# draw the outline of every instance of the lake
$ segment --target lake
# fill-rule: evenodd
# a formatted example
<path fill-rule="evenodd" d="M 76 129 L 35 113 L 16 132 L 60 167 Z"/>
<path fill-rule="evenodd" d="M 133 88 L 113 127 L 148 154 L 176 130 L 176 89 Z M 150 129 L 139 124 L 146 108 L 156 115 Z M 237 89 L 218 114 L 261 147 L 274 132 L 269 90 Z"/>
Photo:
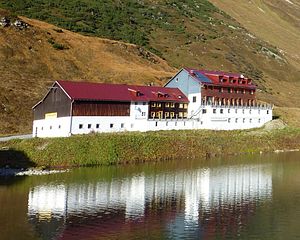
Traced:
<path fill-rule="evenodd" d="M 0 179 L 0 239 L 101 239 L 291 239 L 300 239 L 300 152 L 239 156 L 206 160 L 181 160 L 158 163 L 129 166 L 117 166 L 73 169 L 69 172 L 44 176 L 31 176 Z"/>

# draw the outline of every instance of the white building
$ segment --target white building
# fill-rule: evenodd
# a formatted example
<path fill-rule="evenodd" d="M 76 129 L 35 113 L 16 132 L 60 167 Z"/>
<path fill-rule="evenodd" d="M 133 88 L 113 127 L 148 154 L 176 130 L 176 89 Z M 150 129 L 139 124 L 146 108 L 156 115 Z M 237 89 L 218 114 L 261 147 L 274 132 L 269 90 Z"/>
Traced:
<path fill-rule="evenodd" d="M 199 129 L 227 130 L 246 129 L 261 127 L 267 122 L 272 120 L 272 106 L 265 104 L 258 104 L 256 98 L 256 88 L 251 79 L 246 78 L 242 75 L 221 72 L 211 71 L 203 71 L 194 69 L 184 68 L 177 73 L 165 86 L 166 87 L 178 88 L 189 98 L 188 119 L 195 121 L 194 126 Z"/>
<path fill-rule="evenodd" d="M 56 81 L 42 100 L 33 107 L 34 116 L 33 127 L 33 137 L 65 137 L 75 134 L 85 134 L 93 132 L 147 131 L 182 129 L 207 129 L 222 130 L 245 129 L 260 127 L 272 119 L 272 106 L 257 105 L 255 95 L 256 87 L 251 80 L 239 75 L 216 72 L 199 71 L 185 68 L 180 71 L 163 87 L 126 85 L 122 84 L 108 84 L 62 81 Z"/>

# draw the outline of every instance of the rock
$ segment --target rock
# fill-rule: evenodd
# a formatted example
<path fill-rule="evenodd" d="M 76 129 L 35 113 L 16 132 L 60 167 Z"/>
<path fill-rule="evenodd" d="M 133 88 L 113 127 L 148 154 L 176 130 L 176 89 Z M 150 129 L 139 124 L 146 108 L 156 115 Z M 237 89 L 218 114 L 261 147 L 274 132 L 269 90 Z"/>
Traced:
<path fill-rule="evenodd" d="M 30 26 L 28 24 L 19 19 L 17 19 L 14 23 L 13 25 L 19 29 L 23 30 L 24 29 L 28 28 Z"/>
<path fill-rule="evenodd" d="M 4 17 L 2 18 L 1 18 L 0 22 L 0 26 L 7 27 L 11 26 L 10 25 L 10 20 L 8 18 Z"/>

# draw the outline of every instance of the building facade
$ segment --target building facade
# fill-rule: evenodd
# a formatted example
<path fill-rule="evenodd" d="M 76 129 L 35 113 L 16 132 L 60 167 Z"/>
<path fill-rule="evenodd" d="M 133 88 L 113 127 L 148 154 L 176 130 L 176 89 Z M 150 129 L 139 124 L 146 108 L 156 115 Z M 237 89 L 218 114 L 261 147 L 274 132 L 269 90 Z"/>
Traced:
<path fill-rule="evenodd" d="M 149 131 L 164 130 L 203 129 L 223 130 L 246 129 L 260 127 L 272 119 L 272 107 L 256 103 L 256 87 L 251 80 L 241 75 L 206 71 L 184 68 L 177 73 L 164 87 L 142 86 L 119 84 L 109 84 L 63 81 L 56 81 L 42 100 L 33 107 L 34 120 L 33 125 L 33 137 L 65 137 L 75 134 L 85 134 L 93 132 Z"/>
<path fill-rule="evenodd" d="M 110 132 L 133 131 L 168 130 L 175 129 L 190 129 L 187 123 L 188 99 L 178 88 L 172 88 L 111 84 L 88 83 L 64 81 L 56 81 L 42 100 L 33 107 L 34 118 L 33 125 L 33 136 L 38 137 L 66 137 L 75 134 L 84 134 L 94 132 Z"/>
<path fill-rule="evenodd" d="M 251 79 L 244 77 L 243 75 L 212 71 L 204 71 L 188 68 L 184 68 L 179 71 L 164 87 L 178 88 L 189 98 L 188 119 L 193 120 L 196 124 L 198 129 L 230 130 L 241 129 L 247 129 L 261 127 L 267 122 L 272 120 L 272 106 L 265 104 L 259 104 L 256 99 L 256 88 Z"/>

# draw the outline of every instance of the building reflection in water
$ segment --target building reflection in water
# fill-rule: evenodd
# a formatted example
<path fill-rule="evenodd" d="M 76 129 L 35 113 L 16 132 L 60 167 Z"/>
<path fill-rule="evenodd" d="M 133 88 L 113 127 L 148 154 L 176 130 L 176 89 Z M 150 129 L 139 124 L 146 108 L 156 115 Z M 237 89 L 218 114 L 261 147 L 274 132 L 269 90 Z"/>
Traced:
<path fill-rule="evenodd" d="M 136 223 L 146 221 L 156 207 L 162 212 L 172 210 L 172 213 L 160 216 L 166 218 L 166 227 L 169 236 L 176 238 L 191 228 L 192 234 L 201 235 L 216 231 L 216 226 L 222 226 L 217 230 L 222 234 L 226 229 L 221 222 L 226 220 L 227 226 L 237 228 L 233 231 L 238 231 L 243 225 L 249 214 L 255 210 L 258 200 L 268 200 L 272 195 L 272 174 L 271 165 L 243 165 L 180 171 L 153 175 L 142 174 L 123 179 L 116 179 L 106 182 L 97 182 L 82 184 L 65 184 L 36 186 L 30 190 L 28 204 L 28 213 L 30 221 L 37 226 L 42 225 L 49 225 L 49 229 L 56 228 L 56 235 L 51 235 L 51 238 L 65 235 L 72 222 L 80 218 L 81 228 L 85 219 L 98 219 L 92 223 L 104 231 L 101 224 L 109 224 L 109 220 L 114 222 L 113 227 L 118 227 L 117 223 L 121 225 L 131 221 Z M 47 238 L 41 233 L 42 238 Z M 55 225 L 50 227 L 51 223 Z"/>

